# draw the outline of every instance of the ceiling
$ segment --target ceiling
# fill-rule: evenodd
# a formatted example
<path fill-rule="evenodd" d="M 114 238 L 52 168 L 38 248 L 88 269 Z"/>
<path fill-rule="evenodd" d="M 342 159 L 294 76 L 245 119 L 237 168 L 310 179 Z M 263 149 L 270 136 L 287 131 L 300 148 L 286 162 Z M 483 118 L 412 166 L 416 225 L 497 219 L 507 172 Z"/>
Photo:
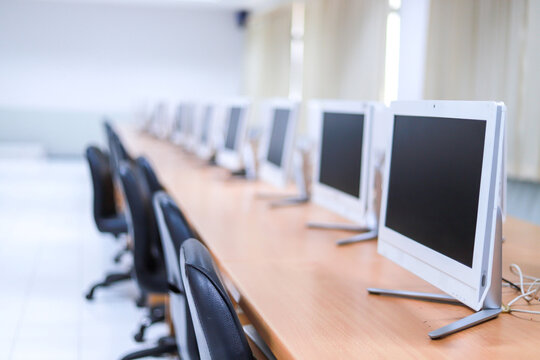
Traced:
<path fill-rule="evenodd" d="M 228 9 L 237 9 L 260 10 L 271 8 L 283 3 L 291 2 L 293 0 L 24 0 L 22 1 L 31 2 L 35 1 L 42 2 L 52 2 L 75 3 L 87 4 L 90 3 L 108 4 L 135 5 L 158 6 L 178 6 L 194 8 L 207 7 L 205 8 Z"/>

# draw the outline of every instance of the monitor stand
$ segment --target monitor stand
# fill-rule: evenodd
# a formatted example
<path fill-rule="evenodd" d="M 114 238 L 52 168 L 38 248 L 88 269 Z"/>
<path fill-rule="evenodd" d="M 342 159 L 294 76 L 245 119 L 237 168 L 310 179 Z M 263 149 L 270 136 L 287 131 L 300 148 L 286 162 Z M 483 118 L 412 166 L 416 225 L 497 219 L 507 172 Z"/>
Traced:
<path fill-rule="evenodd" d="M 367 226 L 360 226 L 356 224 L 345 224 L 310 222 L 306 224 L 310 228 L 337 230 L 356 232 L 361 233 L 354 236 L 336 241 L 338 246 L 345 245 L 376 239 L 378 236 L 378 215 L 380 212 L 381 199 L 382 193 L 382 168 L 384 160 L 384 156 L 381 155 L 376 161 L 374 168 L 374 174 L 373 178 L 372 191 L 369 204 L 367 208 Z"/>
<path fill-rule="evenodd" d="M 354 224 L 328 223 L 320 222 L 307 222 L 307 227 L 309 228 L 331 230 L 338 230 L 356 232 L 360 232 L 360 234 L 347 238 L 342 239 L 337 241 L 337 245 L 344 245 L 356 243 L 374 239 L 378 237 L 378 230 L 377 226 L 371 227 L 361 226 Z"/>
<path fill-rule="evenodd" d="M 207 163 L 210 166 L 217 166 L 216 155 L 216 154 L 214 151 L 213 153 L 208 160 Z"/>
<path fill-rule="evenodd" d="M 484 302 L 483 308 L 477 312 L 429 333 L 430 339 L 439 339 L 482 323 L 495 318 L 501 313 L 502 295 L 502 213 L 499 207 L 497 215 L 492 271 L 491 284 Z M 367 288 L 368 292 L 371 294 L 401 297 L 414 299 L 450 303 L 460 305 L 464 305 L 456 299 L 448 295 L 394 290 L 371 288 Z"/>
<path fill-rule="evenodd" d="M 256 195 L 258 199 L 265 199 L 272 200 L 270 203 L 270 207 L 275 208 L 287 206 L 298 205 L 303 204 L 309 202 L 310 198 L 307 194 L 292 195 L 278 194 L 266 194 L 258 194 Z"/>
<path fill-rule="evenodd" d="M 275 208 L 287 206 L 304 204 L 310 201 L 310 189 L 311 181 L 310 177 L 311 171 L 311 166 L 309 158 L 309 153 L 307 150 L 297 149 L 294 155 L 293 160 L 294 179 L 299 192 L 299 195 L 269 194 L 257 194 L 257 198 L 262 199 L 270 199 L 274 200 L 270 204 L 270 208 Z"/>

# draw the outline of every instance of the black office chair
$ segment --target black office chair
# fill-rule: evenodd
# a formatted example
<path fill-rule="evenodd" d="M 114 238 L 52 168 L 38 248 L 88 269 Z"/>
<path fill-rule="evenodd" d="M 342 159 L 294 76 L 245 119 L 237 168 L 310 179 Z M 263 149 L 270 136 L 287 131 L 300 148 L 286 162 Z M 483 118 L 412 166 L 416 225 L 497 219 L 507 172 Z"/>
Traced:
<path fill-rule="evenodd" d="M 165 305 L 157 305 L 159 306 L 154 306 L 149 309 L 149 314 L 141 321 L 138 332 L 134 336 L 135 341 L 140 342 L 144 341 L 144 335 L 147 328 L 158 322 L 164 321 L 165 317 Z M 158 178 L 148 160 L 144 157 L 139 157 L 134 162 L 141 171 L 148 185 L 151 195 L 164 190 L 164 188 L 159 181 Z M 145 306 L 147 293 L 141 288 L 141 295 L 137 302 L 138 306 Z M 160 252 L 160 258 L 164 257 L 161 246 L 156 250 Z"/>
<path fill-rule="evenodd" d="M 93 207 L 94 220 L 99 231 L 103 233 L 109 233 L 117 237 L 121 234 L 127 233 L 127 223 L 124 215 L 118 212 L 114 194 L 114 189 L 112 175 L 109 162 L 109 156 L 93 145 L 86 149 L 86 156 L 89 166 L 91 174 L 94 194 Z M 118 282 L 127 280 L 131 278 L 130 272 L 124 272 L 122 273 L 112 273 L 107 275 L 104 280 L 92 286 L 86 296 L 89 300 L 93 299 L 94 293 L 97 288 L 106 287 Z"/>
<path fill-rule="evenodd" d="M 182 244 L 180 254 L 180 269 L 183 283 L 197 340 L 200 358 L 206 360 L 229 360 L 254 359 L 243 328 L 219 276 L 219 272 L 205 246 L 197 240 L 189 239 Z"/>
<path fill-rule="evenodd" d="M 120 138 L 117 132 L 116 132 L 108 119 L 104 119 L 104 126 L 110 151 L 112 152 L 114 148 L 116 152 L 115 156 L 117 157 L 112 160 L 119 161 L 133 161 L 133 159 L 127 151 Z M 118 163 L 117 165 L 112 167 L 117 167 Z"/>
<path fill-rule="evenodd" d="M 159 192 L 154 195 L 153 202 L 156 215 L 161 236 L 162 245 L 164 250 L 169 290 L 170 313 L 175 331 L 176 341 L 180 358 L 184 360 L 194 360 L 199 358 L 197 342 L 181 278 L 178 257 L 182 243 L 188 239 L 196 236 L 195 232 L 189 224 L 183 214 L 174 201 L 166 192 Z"/>
<path fill-rule="evenodd" d="M 134 277 L 142 293 L 151 293 L 166 294 L 168 290 L 167 277 L 160 236 L 152 204 L 152 189 L 147 179 L 143 164 L 146 160 L 139 158 L 132 164 L 125 162 L 121 162 L 119 168 L 119 177 L 127 207 L 126 212 L 129 231 L 133 244 Z M 130 360 L 150 356 L 156 356 L 176 353 L 177 349 L 174 338 L 166 337 L 161 339 L 157 346 L 131 353 L 123 357 L 123 360 Z"/>
<path fill-rule="evenodd" d="M 94 195 L 93 200 L 93 214 L 96 225 L 99 231 L 105 233 L 110 233 L 117 237 L 121 234 L 127 233 L 127 224 L 124 214 L 118 212 L 115 198 L 112 174 L 109 164 L 109 156 L 95 146 L 89 146 L 86 150 L 86 156 L 89 166 L 91 174 Z"/>

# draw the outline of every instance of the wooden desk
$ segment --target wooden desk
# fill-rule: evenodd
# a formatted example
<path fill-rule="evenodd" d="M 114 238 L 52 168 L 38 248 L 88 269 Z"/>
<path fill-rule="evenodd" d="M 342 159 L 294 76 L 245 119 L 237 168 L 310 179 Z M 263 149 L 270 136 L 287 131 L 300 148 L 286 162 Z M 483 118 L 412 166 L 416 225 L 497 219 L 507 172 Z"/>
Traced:
<path fill-rule="evenodd" d="M 138 133 L 131 128 L 120 128 L 120 134 L 132 154 L 144 154 L 150 159 L 163 183 L 198 230 L 227 278 L 233 283 L 240 296 L 240 305 L 279 359 L 324 359 L 397 358 L 462 359 L 522 358 L 540 354 L 540 316 L 501 314 L 497 319 L 441 340 L 431 341 L 426 333 L 472 313 L 467 307 L 369 295 L 367 286 L 422 291 L 436 291 L 432 286 L 377 254 L 375 241 L 337 248 L 334 241 L 351 233 L 306 229 L 305 224 L 308 220 L 345 221 L 314 204 L 270 210 L 267 201 L 255 199 L 257 192 L 279 191 L 259 182 L 227 181 L 227 171 L 210 167 L 173 145 Z M 510 217 L 504 225 L 503 274 L 513 279 L 508 270 L 509 263 L 518 263 L 526 274 L 540 275 L 540 227 Z M 506 301 L 516 295 L 514 291 L 504 287 L 502 298 Z"/>

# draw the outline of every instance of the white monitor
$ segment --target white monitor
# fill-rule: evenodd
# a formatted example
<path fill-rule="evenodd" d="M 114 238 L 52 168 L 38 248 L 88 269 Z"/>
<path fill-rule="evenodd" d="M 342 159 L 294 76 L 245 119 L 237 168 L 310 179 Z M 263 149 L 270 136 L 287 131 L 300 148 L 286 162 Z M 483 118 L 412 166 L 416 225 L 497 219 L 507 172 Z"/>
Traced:
<path fill-rule="evenodd" d="M 245 100 L 229 101 L 225 106 L 224 117 L 224 135 L 223 142 L 218 151 L 216 159 L 218 165 L 233 171 L 241 170 L 243 166 L 243 149 L 246 138 L 247 126 L 247 115 L 249 108 L 249 102 Z"/>
<path fill-rule="evenodd" d="M 207 160 L 211 158 L 214 155 L 216 144 L 215 140 L 217 125 L 215 120 L 217 107 L 213 104 L 208 103 L 200 106 L 198 110 L 194 140 L 196 149 L 195 150 L 196 154 L 201 158 Z"/>
<path fill-rule="evenodd" d="M 265 126 L 259 153 L 259 176 L 262 180 L 279 187 L 285 186 L 287 182 L 293 154 L 299 104 L 295 101 L 282 99 L 274 99 L 265 103 L 263 107 L 264 108 Z"/>
<path fill-rule="evenodd" d="M 315 118 L 308 120 L 315 123 L 314 132 L 316 144 L 313 171 L 312 197 L 314 202 L 358 224 L 365 224 L 368 204 L 369 189 L 372 184 L 372 177 L 370 173 L 371 131 L 374 111 L 372 103 L 366 102 L 338 101 L 318 101 L 310 104 L 310 115 Z"/>
<path fill-rule="evenodd" d="M 164 102 L 159 102 L 155 104 L 152 112 L 150 129 L 149 130 L 151 134 L 159 138 L 165 138 L 171 129 L 170 124 L 170 119 L 168 105 Z"/>
<path fill-rule="evenodd" d="M 174 143 L 182 146 L 189 149 L 192 143 L 193 131 L 194 126 L 195 106 L 194 104 L 187 102 L 182 102 L 177 106 L 176 111 L 174 117 L 174 121 L 173 130 L 171 135 L 171 139 Z"/>
<path fill-rule="evenodd" d="M 392 132 L 388 146 L 379 228 L 378 252 L 475 310 L 482 308 L 491 284 L 502 280 L 492 278 L 495 236 L 502 160 L 505 108 L 503 104 L 491 102 L 441 101 L 416 101 L 412 102 L 394 102 L 391 106 L 393 117 Z"/>

